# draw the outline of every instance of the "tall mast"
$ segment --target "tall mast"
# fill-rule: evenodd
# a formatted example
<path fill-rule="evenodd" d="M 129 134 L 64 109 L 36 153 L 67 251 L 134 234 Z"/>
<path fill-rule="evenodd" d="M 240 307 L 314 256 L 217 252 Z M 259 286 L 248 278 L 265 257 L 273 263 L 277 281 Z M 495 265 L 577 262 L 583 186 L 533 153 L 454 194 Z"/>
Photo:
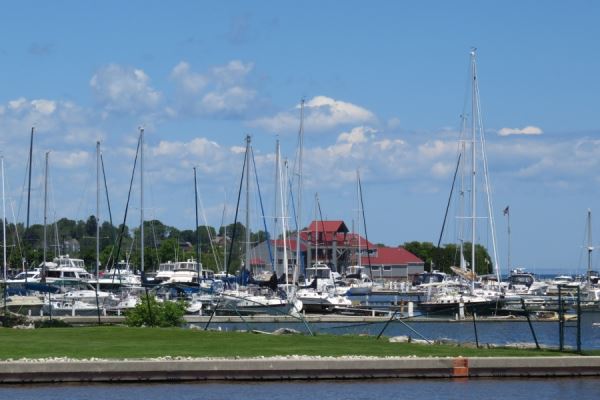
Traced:
<path fill-rule="evenodd" d="M 356 176 L 357 182 L 356 180 L 357 200 L 357 229 L 356 229 L 358 245 L 357 262 L 357 266 L 360 267 L 361 265 L 361 258 L 360 229 L 361 209 L 360 200 L 361 202 L 360 190 L 360 186 L 359 184 L 360 180 L 359 171 L 357 168 L 356 172 Z"/>
<path fill-rule="evenodd" d="M 3 271 L 4 289 L 3 293 L 4 301 L 4 315 L 6 315 L 7 304 L 6 300 L 7 290 L 6 279 L 7 281 L 7 249 L 6 226 L 6 218 L 5 195 L 5 183 L 4 160 L 3 156 L 0 158 L 1 162 L 2 188 L 2 215 L 3 237 Z"/>
<path fill-rule="evenodd" d="M 28 187 L 27 206 L 26 229 L 30 228 L 29 227 L 30 219 L 30 209 L 31 187 L 32 165 L 32 153 L 33 143 L 34 127 L 31 128 L 30 143 L 29 154 L 28 177 Z"/>
<path fill-rule="evenodd" d="M 197 182 L 196 167 L 193 167 L 194 177 L 195 204 L 195 214 L 196 236 L 196 254 L 197 262 L 198 284 L 199 289 L 201 282 L 200 277 L 201 272 L 200 263 L 200 237 L 199 233 L 198 214 L 198 201 Z"/>
<path fill-rule="evenodd" d="M 274 215 L 273 235 L 275 239 L 274 241 L 275 243 L 273 253 L 273 271 L 277 273 L 278 256 L 277 235 L 278 230 L 279 196 L 279 187 L 280 181 L 279 177 L 280 171 L 280 144 L 279 139 L 276 140 L 275 159 L 275 178 L 274 193 L 275 197 L 274 202 L 274 206 L 275 210 Z"/>
<path fill-rule="evenodd" d="M 283 263 L 285 278 L 286 288 L 289 282 L 289 270 L 287 248 L 288 248 L 287 233 L 286 219 L 287 201 L 287 197 L 284 195 L 287 189 L 288 182 L 287 171 L 287 161 L 283 164 L 285 164 L 285 169 L 281 168 L 281 164 L 279 171 L 280 183 L 281 209 L 282 218 L 281 219 L 282 228 L 283 250 Z"/>
<path fill-rule="evenodd" d="M 461 270 L 466 271 L 466 264 L 464 254 L 465 230 L 465 187 L 466 163 L 459 160 L 460 164 L 460 183 L 459 198 L 460 202 L 459 207 L 459 213 L 460 217 L 459 226 L 459 238 L 460 246 L 459 250 L 460 252 L 459 257 Z M 463 111 L 461 129 L 460 154 L 462 154 L 462 159 L 466 160 L 466 144 L 467 138 L 465 137 L 467 132 L 466 123 L 466 117 Z"/>
<path fill-rule="evenodd" d="M 43 269 L 42 278 L 45 283 L 46 273 L 47 266 L 46 268 L 47 246 L 47 205 L 48 173 L 48 169 L 49 151 L 45 153 L 45 170 L 44 193 L 44 212 L 43 243 Z"/>
<path fill-rule="evenodd" d="M 473 48 L 471 52 L 472 91 L 472 108 L 471 112 L 472 120 L 472 143 L 471 148 L 472 152 L 471 157 L 472 155 L 471 188 L 471 198 L 472 216 L 471 225 L 472 230 L 471 245 L 471 270 L 474 275 L 476 271 L 475 247 L 476 243 L 476 110 L 477 112 L 476 103 L 476 72 L 475 65 L 476 49 Z M 473 278 L 472 283 L 474 290 L 474 280 Z"/>
<path fill-rule="evenodd" d="M 315 264 L 319 264 L 318 253 L 319 233 L 319 229 L 318 224 L 319 226 L 318 209 L 318 193 L 315 193 L 315 205 L 314 214 L 315 230 L 314 234 L 315 246 Z"/>
<path fill-rule="evenodd" d="M 96 291 L 99 291 L 99 268 L 100 262 L 99 258 L 100 250 L 100 141 L 97 141 L 96 145 L 97 165 L 96 194 L 96 266 L 95 270 L 96 276 Z"/>
<path fill-rule="evenodd" d="M 481 115 L 481 109 L 478 84 L 477 75 L 477 69 L 475 59 L 473 59 L 473 64 L 474 78 L 473 83 L 475 96 L 474 99 L 476 114 L 477 118 L 475 119 L 479 132 L 481 148 L 481 154 L 483 170 L 483 174 L 487 204 L 487 209 L 489 221 L 489 225 L 491 236 L 493 260 L 492 265 L 494 271 L 498 282 L 500 282 L 500 276 L 498 256 L 495 225 L 494 210 L 491 193 L 491 188 L 485 142 L 485 132 Z"/>
<path fill-rule="evenodd" d="M 139 128 L 140 134 L 140 254 L 141 272 L 144 273 L 144 178 L 144 159 L 143 155 L 144 139 L 144 128 Z"/>
<path fill-rule="evenodd" d="M 587 246 L 588 259 L 587 280 L 589 284 L 590 282 L 591 273 L 592 267 L 592 254 L 594 247 L 593 249 L 592 238 L 592 220 L 591 209 L 588 209 L 587 223 L 588 233 L 587 231 L 588 241 L 588 248 Z"/>
<path fill-rule="evenodd" d="M 251 177 L 250 170 L 251 165 L 250 160 L 250 156 L 251 136 L 247 134 L 246 139 L 246 197 L 245 234 L 245 265 L 248 272 L 249 272 L 251 268 L 250 261 L 251 254 L 250 241 L 250 175 Z"/>
<path fill-rule="evenodd" d="M 302 220 L 302 188 L 303 172 L 302 167 L 303 147 L 304 125 L 303 121 L 304 117 L 304 106 L 305 100 L 302 98 L 300 108 L 300 121 L 298 147 L 298 177 L 297 190 L 298 204 L 297 211 L 296 256 L 296 267 L 294 270 L 293 282 L 297 281 L 299 269 L 302 267 L 301 250 L 301 234 L 300 236 Z"/>
<path fill-rule="evenodd" d="M 30 210 L 31 188 L 32 166 L 32 155 L 33 143 L 34 127 L 31 128 L 30 141 L 29 155 L 28 166 L 28 180 L 27 203 L 27 211 L 26 222 L 25 237 L 25 241 L 27 244 L 29 226 L 30 224 Z M 22 261 L 23 265 L 24 271 L 26 267 L 26 261 L 24 256 Z M 25 274 L 25 282 L 27 285 L 27 274 Z"/>

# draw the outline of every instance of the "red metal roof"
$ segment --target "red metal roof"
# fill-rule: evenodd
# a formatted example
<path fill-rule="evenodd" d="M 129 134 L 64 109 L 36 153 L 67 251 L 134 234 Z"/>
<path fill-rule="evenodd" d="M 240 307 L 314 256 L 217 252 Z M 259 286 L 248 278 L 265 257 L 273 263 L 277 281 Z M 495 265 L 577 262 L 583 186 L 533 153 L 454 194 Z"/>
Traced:
<path fill-rule="evenodd" d="M 308 228 L 304 232 L 308 231 L 309 232 L 313 232 L 313 236 L 316 231 L 320 232 L 324 232 L 329 233 L 338 232 L 345 233 L 350 232 L 343 221 L 339 220 L 340 221 L 312 221 Z"/>
<path fill-rule="evenodd" d="M 358 247 L 360 242 L 360 247 L 366 249 L 368 244 L 370 249 L 374 249 L 376 247 L 373 243 L 365 241 L 367 240 L 360 235 L 353 233 L 342 233 L 327 232 L 318 234 L 318 244 L 321 246 L 331 247 L 334 237 L 337 241 L 338 247 Z M 315 242 L 317 241 L 317 237 L 314 232 L 308 231 L 301 231 L 301 239 L 305 242 L 309 242 L 309 237 L 312 246 L 315 246 Z"/>
<path fill-rule="evenodd" d="M 372 265 L 402 265 L 412 263 L 424 263 L 421 259 L 402 247 L 377 247 L 377 254 L 371 254 L 370 261 Z M 367 256 L 362 256 L 361 261 L 362 265 L 368 265 L 369 260 Z"/>

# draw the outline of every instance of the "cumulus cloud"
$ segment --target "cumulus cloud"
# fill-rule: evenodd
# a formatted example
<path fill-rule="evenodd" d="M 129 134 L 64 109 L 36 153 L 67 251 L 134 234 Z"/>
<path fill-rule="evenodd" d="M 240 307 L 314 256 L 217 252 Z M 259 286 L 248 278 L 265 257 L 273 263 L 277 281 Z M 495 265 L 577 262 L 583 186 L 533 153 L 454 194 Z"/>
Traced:
<path fill-rule="evenodd" d="M 90 85 L 97 99 L 108 111 L 129 113 L 133 113 L 155 109 L 159 104 L 161 100 L 161 93 L 150 86 L 148 75 L 143 70 L 114 64 L 111 64 L 99 69 L 93 76 L 90 81 Z"/>
<path fill-rule="evenodd" d="M 534 126 L 527 126 L 521 129 L 517 128 L 501 128 L 498 132 L 499 136 L 522 135 L 541 135 L 543 132 L 541 128 Z"/>
<path fill-rule="evenodd" d="M 376 122 L 376 118 L 374 113 L 358 105 L 324 96 L 316 96 L 305 102 L 305 115 L 304 119 L 305 129 L 308 132 L 320 132 L 333 129 L 339 126 L 347 125 L 366 124 Z M 281 112 L 271 117 L 265 117 L 257 119 L 251 122 L 251 125 L 265 129 L 268 131 L 277 133 L 282 132 L 289 132 L 298 129 L 299 123 L 299 111 L 300 105 L 296 105 L 293 110 Z"/>
<path fill-rule="evenodd" d="M 34 125 L 38 131 L 54 134 L 60 133 L 64 137 L 65 131 L 69 131 L 68 136 L 73 142 L 78 135 L 75 131 L 80 130 L 89 131 L 91 124 L 91 117 L 90 112 L 69 101 L 64 101 L 45 99 L 36 99 L 30 100 L 23 97 L 6 102 L 6 106 L 1 105 L 0 108 L 4 111 L 0 113 L 0 125 L 5 135 L 9 136 L 22 134 L 24 132 L 28 132 Z"/>
<path fill-rule="evenodd" d="M 354 104 L 334 99 L 324 96 L 316 96 L 305 104 L 308 111 L 306 122 L 308 128 L 313 128 L 317 130 L 329 129 L 344 124 L 352 124 L 373 122 L 375 118 L 374 114 L 370 111 Z"/>
<path fill-rule="evenodd" d="M 375 129 L 368 127 L 361 126 L 353 128 L 350 132 L 345 132 L 341 133 L 338 137 L 338 142 L 346 142 L 354 144 L 355 143 L 361 143 L 368 142 L 369 138 L 373 138 L 376 131 Z"/>
<path fill-rule="evenodd" d="M 233 60 L 224 65 L 214 67 L 203 73 L 193 71 L 189 63 L 182 61 L 174 67 L 171 73 L 171 78 L 176 84 L 179 91 L 179 108 L 185 112 L 195 115 L 208 115 L 226 118 L 236 118 L 244 115 L 248 110 L 252 109 L 258 93 L 246 82 L 254 67 L 254 63 L 245 63 L 239 60 Z"/>
<path fill-rule="evenodd" d="M 68 169 L 79 168 L 90 163 L 91 157 L 90 153 L 85 151 L 54 151 L 50 153 L 50 158 L 52 166 L 56 166 L 60 168 Z"/>

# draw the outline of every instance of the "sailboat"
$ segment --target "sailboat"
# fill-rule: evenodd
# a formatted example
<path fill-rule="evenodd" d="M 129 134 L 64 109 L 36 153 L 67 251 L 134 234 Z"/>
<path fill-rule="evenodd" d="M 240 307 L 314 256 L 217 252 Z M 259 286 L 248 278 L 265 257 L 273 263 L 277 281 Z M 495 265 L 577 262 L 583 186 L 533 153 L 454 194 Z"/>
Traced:
<path fill-rule="evenodd" d="M 471 169 L 469 173 L 471 177 L 470 190 L 471 216 L 467 217 L 471 223 L 471 267 L 469 272 L 463 256 L 462 237 L 460 247 L 461 267 L 453 270 L 460 272 L 459 276 L 464 280 L 449 281 L 445 284 L 437 286 L 436 292 L 432 293 L 426 301 L 420 303 L 421 312 L 440 314 L 455 314 L 461 309 L 468 312 L 480 314 L 493 313 L 500 309 L 505 301 L 502 293 L 488 288 L 476 287 L 476 255 L 477 219 L 481 217 L 477 216 L 477 179 L 478 175 L 477 166 L 478 155 L 477 148 L 481 146 L 481 158 L 483 162 L 483 177 L 486 188 L 488 215 L 490 222 L 491 233 L 494 257 L 494 265 L 499 282 L 498 265 L 496 251 L 494 226 L 492 212 L 487 165 L 487 159 L 485 153 L 485 142 L 480 110 L 479 93 L 476 63 L 476 49 L 472 49 L 470 53 L 471 87 L 471 134 L 470 145 Z M 467 144 L 464 140 L 461 144 L 461 153 L 462 163 L 465 159 Z M 463 127 L 465 127 L 465 120 L 463 116 Z"/>
<path fill-rule="evenodd" d="M 245 285 L 246 282 L 240 282 L 242 284 L 235 289 L 227 289 L 220 293 L 219 307 L 218 311 L 221 313 L 233 313 L 242 315 L 253 314 L 298 314 L 302 308 L 302 302 L 292 296 L 288 296 L 283 292 L 259 285 L 255 287 L 249 285 Z M 245 182 L 246 200 L 246 207 L 245 224 L 246 228 L 245 237 L 245 253 L 244 264 L 240 273 L 242 278 L 250 272 L 251 262 L 250 233 L 250 182 L 251 176 L 250 171 L 252 163 L 251 160 L 252 153 L 251 138 L 248 134 L 246 137 L 246 147 L 242 180 L 241 183 Z M 276 284 L 276 274 L 272 274 Z M 241 191 L 242 185 L 239 186 Z"/>

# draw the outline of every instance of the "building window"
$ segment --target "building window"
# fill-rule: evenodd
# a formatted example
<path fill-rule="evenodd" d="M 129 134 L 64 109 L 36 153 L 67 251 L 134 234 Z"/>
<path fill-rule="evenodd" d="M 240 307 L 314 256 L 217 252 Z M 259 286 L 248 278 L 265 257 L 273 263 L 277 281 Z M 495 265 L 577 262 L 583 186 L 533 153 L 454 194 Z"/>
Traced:
<path fill-rule="evenodd" d="M 374 271 L 379 271 L 380 267 L 378 266 L 371 266 L 371 270 Z"/>
<path fill-rule="evenodd" d="M 383 266 L 383 270 L 386 271 L 391 271 L 392 267 L 391 269 L 391 266 Z"/>

